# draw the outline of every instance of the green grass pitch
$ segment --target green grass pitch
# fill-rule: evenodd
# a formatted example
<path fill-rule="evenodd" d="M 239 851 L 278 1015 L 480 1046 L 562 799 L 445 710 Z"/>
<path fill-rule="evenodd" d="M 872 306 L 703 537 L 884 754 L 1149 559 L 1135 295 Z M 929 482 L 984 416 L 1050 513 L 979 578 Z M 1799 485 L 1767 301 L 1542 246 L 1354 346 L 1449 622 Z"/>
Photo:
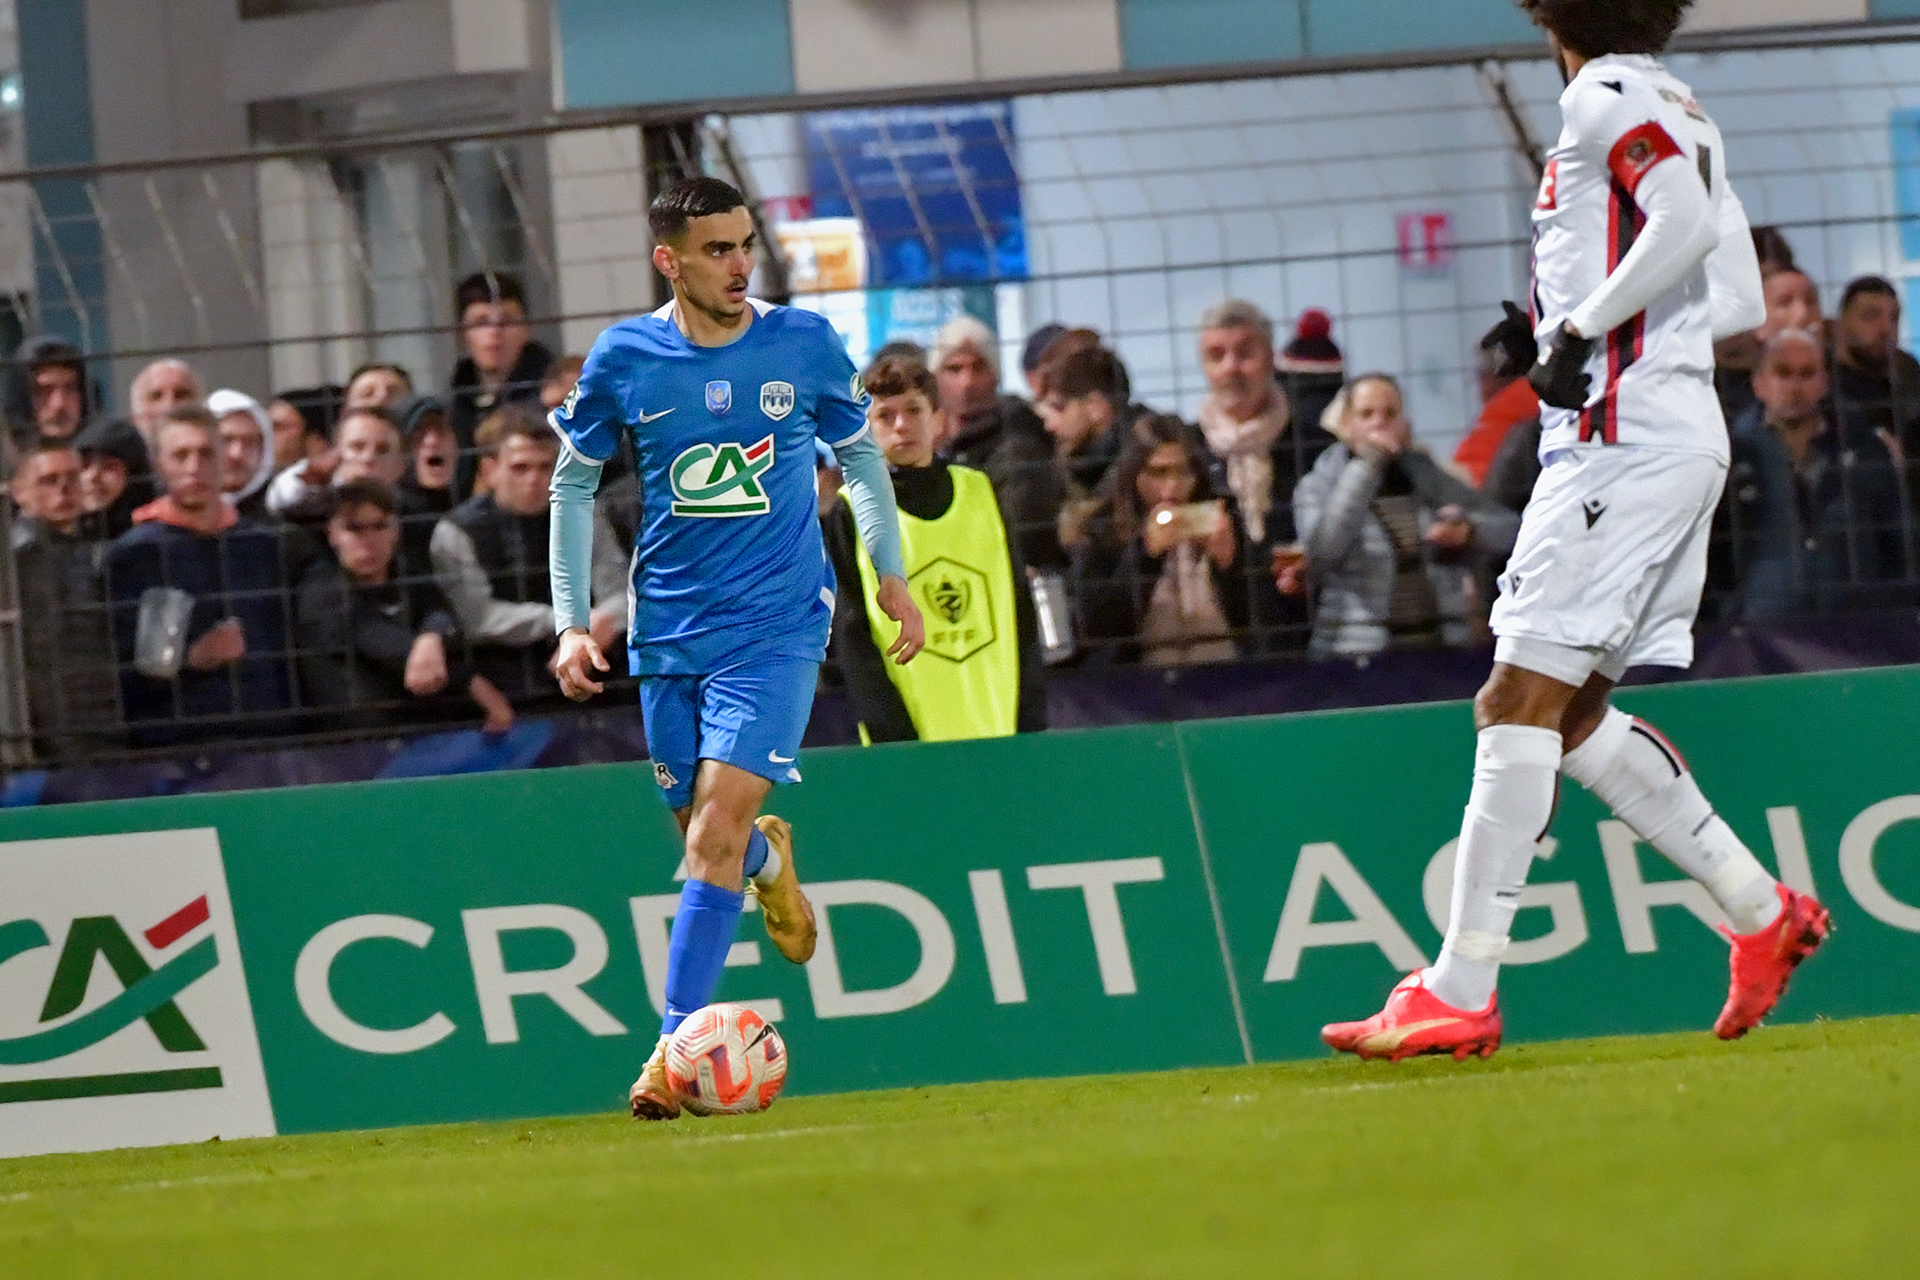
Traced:
<path fill-rule="evenodd" d="M 1461 1275 L 1479 1277 L 1920 1276 L 1920 1063 L 1920 1016 L 1766 1029 L 1733 1046 L 1701 1034 L 1510 1047 L 1489 1063 L 1330 1061 L 1130 1077 L 1012 1083 L 783 1101 L 765 1116 L 641 1126 L 615 1116 L 300 1137 L 0 1162 L 0 1277 L 628 1277 L 662 1274 L 859 1278 Z"/>

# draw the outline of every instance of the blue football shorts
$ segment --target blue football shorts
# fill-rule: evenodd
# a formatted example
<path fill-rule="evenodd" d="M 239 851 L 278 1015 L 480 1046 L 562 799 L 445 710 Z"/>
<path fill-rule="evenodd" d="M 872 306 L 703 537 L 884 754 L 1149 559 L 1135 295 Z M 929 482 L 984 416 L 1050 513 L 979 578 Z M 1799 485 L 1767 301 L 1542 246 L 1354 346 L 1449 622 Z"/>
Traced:
<path fill-rule="evenodd" d="M 639 687 L 648 748 L 657 782 L 670 809 L 678 810 L 691 805 L 700 760 L 716 760 L 783 785 L 802 781 L 796 762 L 811 712 L 820 663 L 802 658 L 773 657 L 756 660 L 709 675 L 644 676 Z"/>

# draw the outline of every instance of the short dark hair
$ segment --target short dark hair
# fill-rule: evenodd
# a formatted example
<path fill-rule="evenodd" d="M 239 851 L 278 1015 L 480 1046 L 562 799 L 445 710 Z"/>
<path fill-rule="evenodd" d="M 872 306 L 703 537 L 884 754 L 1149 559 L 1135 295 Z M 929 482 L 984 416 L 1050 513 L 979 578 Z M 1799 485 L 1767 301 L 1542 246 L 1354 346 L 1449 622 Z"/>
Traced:
<path fill-rule="evenodd" d="M 1519 6 L 1535 24 L 1552 34 L 1564 48 L 1589 59 L 1612 54 L 1659 54 L 1672 39 L 1694 0 L 1518 0 Z"/>
<path fill-rule="evenodd" d="M 521 281 L 515 276 L 501 272 L 482 271 L 473 274 L 460 281 L 455 292 L 455 318 L 463 317 L 469 307 L 481 303 L 494 304 L 512 302 L 518 305 L 524 314 L 527 307 L 525 291 Z"/>
<path fill-rule="evenodd" d="M 896 339 L 885 344 L 873 354 L 872 367 L 876 367 L 884 358 L 902 356 L 918 361 L 923 364 L 927 362 L 927 349 L 920 344 L 906 339 Z"/>
<path fill-rule="evenodd" d="M 1053 342 L 1068 331 L 1065 326 L 1055 323 L 1049 323 L 1038 328 L 1028 335 L 1022 350 L 1021 366 L 1023 373 L 1030 374 L 1035 373 L 1044 361 L 1047 352 Z"/>
<path fill-rule="evenodd" d="M 1042 366 L 1039 375 L 1042 396 L 1072 400 L 1095 394 L 1101 395 L 1117 408 L 1125 403 L 1126 372 L 1118 357 L 1103 346 L 1068 348 L 1061 354 L 1052 354 Z"/>
<path fill-rule="evenodd" d="M 1888 280 L 1878 276 L 1864 276 L 1854 280 L 1847 285 L 1843 294 L 1840 310 L 1843 315 L 1861 296 L 1883 296 L 1893 298 L 1897 303 L 1899 299 L 1898 289 Z"/>
<path fill-rule="evenodd" d="M 370 362 L 361 365 L 352 371 L 346 385 L 350 388 L 360 377 L 371 372 L 382 371 L 392 373 L 401 379 L 411 390 L 413 383 L 410 373 L 403 367 L 395 363 L 383 362 Z"/>
<path fill-rule="evenodd" d="M 1795 254 L 1791 246 L 1777 227 L 1769 225 L 1751 227 L 1751 235 L 1757 257 L 1765 274 L 1798 270 Z"/>
<path fill-rule="evenodd" d="M 747 204 L 746 198 L 738 188 L 719 178 L 703 175 L 681 178 L 658 194 L 651 203 L 649 211 L 649 227 L 656 242 L 678 241 L 684 236 L 692 219 L 730 212 Z"/>
<path fill-rule="evenodd" d="M 484 457 L 496 457 L 508 439 L 516 436 L 525 438 L 537 444 L 559 448 L 559 438 L 544 418 L 524 403 L 510 402 L 491 413 L 477 427 L 474 438 L 475 446 Z"/>
<path fill-rule="evenodd" d="M 329 489 L 328 520 L 350 506 L 367 505 L 375 507 L 388 516 L 397 516 L 400 512 L 399 494 L 392 486 L 371 477 L 361 477 L 346 482 Z"/>
<path fill-rule="evenodd" d="M 923 362 L 905 354 L 885 355 L 874 362 L 861 377 L 869 396 L 877 399 L 905 394 L 915 391 L 922 392 L 932 408 L 939 408 L 938 381 Z"/>
<path fill-rule="evenodd" d="M 74 437 L 69 437 L 56 439 L 42 436 L 36 436 L 24 444 L 20 452 L 20 465 L 24 466 L 29 461 L 37 457 L 52 453 L 63 452 L 79 453 Z"/>
<path fill-rule="evenodd" d="M 287 402 L 302 416 L 303 435 L 326 440 L 330 440 L 334 423 L 344 399 L 345 388 L 337 385 L 325 385 L 314 387 L 285 390 L 278 393 L 272 398 Z"/>

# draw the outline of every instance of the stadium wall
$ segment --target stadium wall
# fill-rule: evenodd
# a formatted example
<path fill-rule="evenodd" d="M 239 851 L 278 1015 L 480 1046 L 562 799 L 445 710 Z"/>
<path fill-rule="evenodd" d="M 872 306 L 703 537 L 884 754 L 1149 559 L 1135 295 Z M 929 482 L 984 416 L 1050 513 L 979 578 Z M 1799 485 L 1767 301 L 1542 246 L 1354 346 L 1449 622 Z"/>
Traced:
<path fill-rule="evenodd" d="M 1011 143 L 1018 182 L 1028 277 L 999 283 L 996 299 L 1008 389 L 1022 392 L 1018 343 L 1028 328 L 1052 320 L 1109 334 L 1142 402 L 1192 417 L 1205 393 L 1195 329 L 1204 310 L 1228 295 L 1253 299 L 1288 328 L 1305 307 L 1328 309 L 1350 373 L 1381 368 L 1402 376 L 1417 433 L 1436 451 L 1449 453 L 1481 409 L 1471 352 L 1505 299 L 1524 298 L 1537 175 L 1528 154 L 1558 137 L 1561 74 L 1542 57 L 1492 64 L 1413 67 L 1030 94 L 1010 98 Z M 1920 271 L 1920 236 L 1901 236 L 1902 219 L 1913 217 L 1920 94 L 1920 42 L 1677 53 L 1668 61 L 1708 105 L 1726 135 L 1733 181 L 1755 223 L 1781 226 L 1833 311 L 1846 281 L 1869 272 L 1903 282 Z M 811 201 L 807 114 L 782 112 L 730 116 L 729 126 L 758 197 L 780 208 Z M 1442 220 L 1432 254 L 1406 234 L 1431 216 Z M 834 315 L 833 297 L 810 303 Z"/>
<path fill-rule="evenodd" d="M 490 777 L 329 787 L 67 807 L 0 816 L 0 1155 L 432 1122 L 608 1111 L 652 1043 L 661 998 L 677 843 L 644 766 L 607 766 Z M 1450 842 L 1469 781 L 1470 711 L 1456 705 L 1044 735 L 1007 741 L 810 753 L 808 786 L 780 793 L 821 919 L 820 951 L 803 971 L 781 964 L 747 919 L 720 997 L 752 1002 L 780 1023 L 795 1056 L 790 1088 L 813 1093 L 1315 1057 L 1321 1023 L 1370 1011 L 1399 972 L 1430 959 L 1445 927 Z M 1837 941 L 1796 979 L 1782 1021 L 1920 1010 L 1920 761 L 1907 749 L 1920 672 L 1889 671 L 1636 690 L 1621 700 L 1700 753 L 1697 770 L 1726 817 L 1789 882 L 1821 893 L 1838 923 Z M 1704 891 L 1674 879 L 1583 794 L 1568 794 L 1554 848 L 1526 891 L 1503 995 L 1513 1041 L 1692 1029 L 1704 1036 L 1724 991 L 1726 952 Z"/>
<path fill-rule="evenodd" d="M 880 5 L 851 0 L 735 0 L 721 18 L 670 0 L 554 0 L 553 22 L 561 74 L 556 79 L 556 106 L 573 110 L 876 90 L 1241 66 L 1258 62 L 1330 63 L 1355 58 L 1538 46 L 1542 37 L 1509 0 L 930 0 Z M 1701 0 L 1686 34 L 1743 29 L 1862 23 L 1914 15 L 1913 0 Z"/>

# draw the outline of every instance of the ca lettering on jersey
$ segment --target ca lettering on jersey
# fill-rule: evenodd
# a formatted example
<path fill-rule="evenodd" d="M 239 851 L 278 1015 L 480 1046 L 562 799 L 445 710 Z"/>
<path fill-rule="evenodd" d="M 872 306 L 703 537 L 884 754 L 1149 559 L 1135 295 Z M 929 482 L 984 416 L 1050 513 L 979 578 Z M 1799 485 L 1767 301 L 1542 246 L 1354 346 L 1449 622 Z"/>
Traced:
<path fill-rule="evenodd" d="M 672 463 L 669 476 L 675 499 L 671 505 L 672 515 L 694 518 L 735 518 L 767 515 L 771 510 L 770 498 L 760 478 L 775 464 L 775 438 L 770 434 L 752 445 L 699 443 L 686 449 Z"/>

